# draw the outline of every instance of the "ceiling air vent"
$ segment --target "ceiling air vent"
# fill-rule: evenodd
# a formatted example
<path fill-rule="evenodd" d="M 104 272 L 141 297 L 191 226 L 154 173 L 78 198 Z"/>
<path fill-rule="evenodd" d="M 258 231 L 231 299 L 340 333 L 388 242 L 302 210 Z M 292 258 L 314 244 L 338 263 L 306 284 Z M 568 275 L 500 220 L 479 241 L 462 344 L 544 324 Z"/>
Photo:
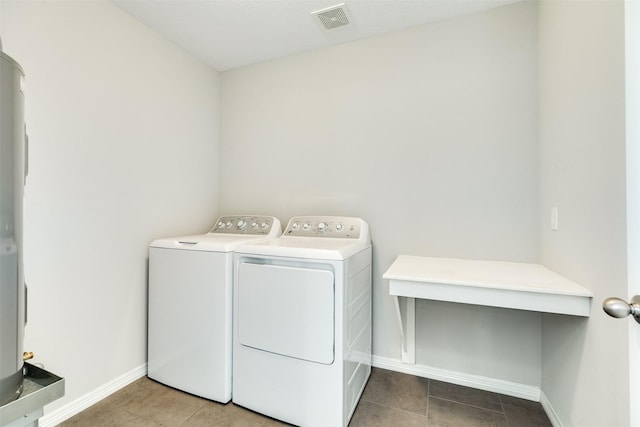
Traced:
<path fill-rule="evenodd" d="M 349 15 L 345 3 L 342 3 L 337 5 L 312 12 L 311 13 L 316 19 L 322 28 L 329 30 L 349 24 Z"/>

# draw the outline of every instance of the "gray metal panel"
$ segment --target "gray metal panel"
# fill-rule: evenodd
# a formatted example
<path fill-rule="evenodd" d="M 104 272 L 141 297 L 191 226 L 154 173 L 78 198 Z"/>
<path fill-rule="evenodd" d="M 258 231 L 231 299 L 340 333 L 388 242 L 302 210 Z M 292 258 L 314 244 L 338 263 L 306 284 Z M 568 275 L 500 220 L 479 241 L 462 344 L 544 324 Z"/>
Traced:
<path fill-rule="evenodd" d="M 0 404 L 16 399 L 22 387 L 22 360 L 25 317 L 25 297 L 23 263 L 22 259 L 23 253 L 23 189 L 25 174 L 25 147 L 26 143 L 24 117 L 24 97 L 22 91 L 23 72 L 17 63 L 5 54 L 0 54 L 0 326 Z"/>
<path fill-rule="evenodd" d="M 4 426 L 22 417 L 30 418 L 28 415 L 41 409 L 47 404 L 63 396 L 65 391 L 65 380 L 45 370 L 27 363 L 25 365 L 24 389 L 22 394 L 19 399 L 15 400 L 0 407 L 0 425 Z"/>

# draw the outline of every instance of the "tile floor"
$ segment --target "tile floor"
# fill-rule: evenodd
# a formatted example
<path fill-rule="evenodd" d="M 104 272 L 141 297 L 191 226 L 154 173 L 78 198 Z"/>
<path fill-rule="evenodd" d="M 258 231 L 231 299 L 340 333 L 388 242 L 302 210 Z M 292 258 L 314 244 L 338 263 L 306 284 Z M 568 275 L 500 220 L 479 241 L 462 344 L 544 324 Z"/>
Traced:
<path fill-rule="evenodd" d="M 540 404 L 499 394 L 482 391 L 386 370 L 374 368 L 364 393 L 350 423 L 350 427 L 390 426 L 397 427 L 482 427 L 486 426 L 507 427 L 538 427 L 551 425 Z M 146 378 L 142 378 L 59 425 L 63 427 L 81 426 L 176 427 L 230 426 L 234 427 L 283 426 L 287 425 L 230 403 L 223 405 L 193 396 L 165 386 Z"/>

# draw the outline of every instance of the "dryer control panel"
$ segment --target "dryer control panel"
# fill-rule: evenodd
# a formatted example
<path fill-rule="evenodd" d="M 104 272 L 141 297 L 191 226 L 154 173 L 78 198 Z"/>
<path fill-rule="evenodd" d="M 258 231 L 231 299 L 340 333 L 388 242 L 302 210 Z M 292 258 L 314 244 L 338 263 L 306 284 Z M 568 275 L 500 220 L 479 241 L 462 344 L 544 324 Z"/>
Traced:
<path fill-rule="evenodd" d="M 322 216 L 301 216 L 291 218 L 287 226 L 283 235 L 292 236 L 320 237 L 329 238 L 346 238 L 359 239 L 363 221 L 359 218 L 350 217 Z"/>
<path fill-rule="evenodd" d="M 271 235 L 271 230 L 276 227 L 280 227 L 280 222 L 273 217 L 265 216 L 256 216 L 239 215 L 235 216 L 225 216 L 221 217 L 217 220 L 215 225 L 208 233 L 234 234 L 261 235 Z M 278 231 L 275 235 L 279 235 Z"/>

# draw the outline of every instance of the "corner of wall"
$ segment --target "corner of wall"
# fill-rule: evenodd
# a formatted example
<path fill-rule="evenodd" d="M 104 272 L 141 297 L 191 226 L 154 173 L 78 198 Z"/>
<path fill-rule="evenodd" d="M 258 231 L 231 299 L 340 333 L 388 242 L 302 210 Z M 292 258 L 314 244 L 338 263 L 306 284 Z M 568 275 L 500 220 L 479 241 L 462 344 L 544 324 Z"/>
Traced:
<path fill-rule="evenodd" d="M 561 420 L 555 409 L 546 394 L 542 390 L 540 398 L 540 402 L 553 427 L 563 427 L 564 425 Z"/>

